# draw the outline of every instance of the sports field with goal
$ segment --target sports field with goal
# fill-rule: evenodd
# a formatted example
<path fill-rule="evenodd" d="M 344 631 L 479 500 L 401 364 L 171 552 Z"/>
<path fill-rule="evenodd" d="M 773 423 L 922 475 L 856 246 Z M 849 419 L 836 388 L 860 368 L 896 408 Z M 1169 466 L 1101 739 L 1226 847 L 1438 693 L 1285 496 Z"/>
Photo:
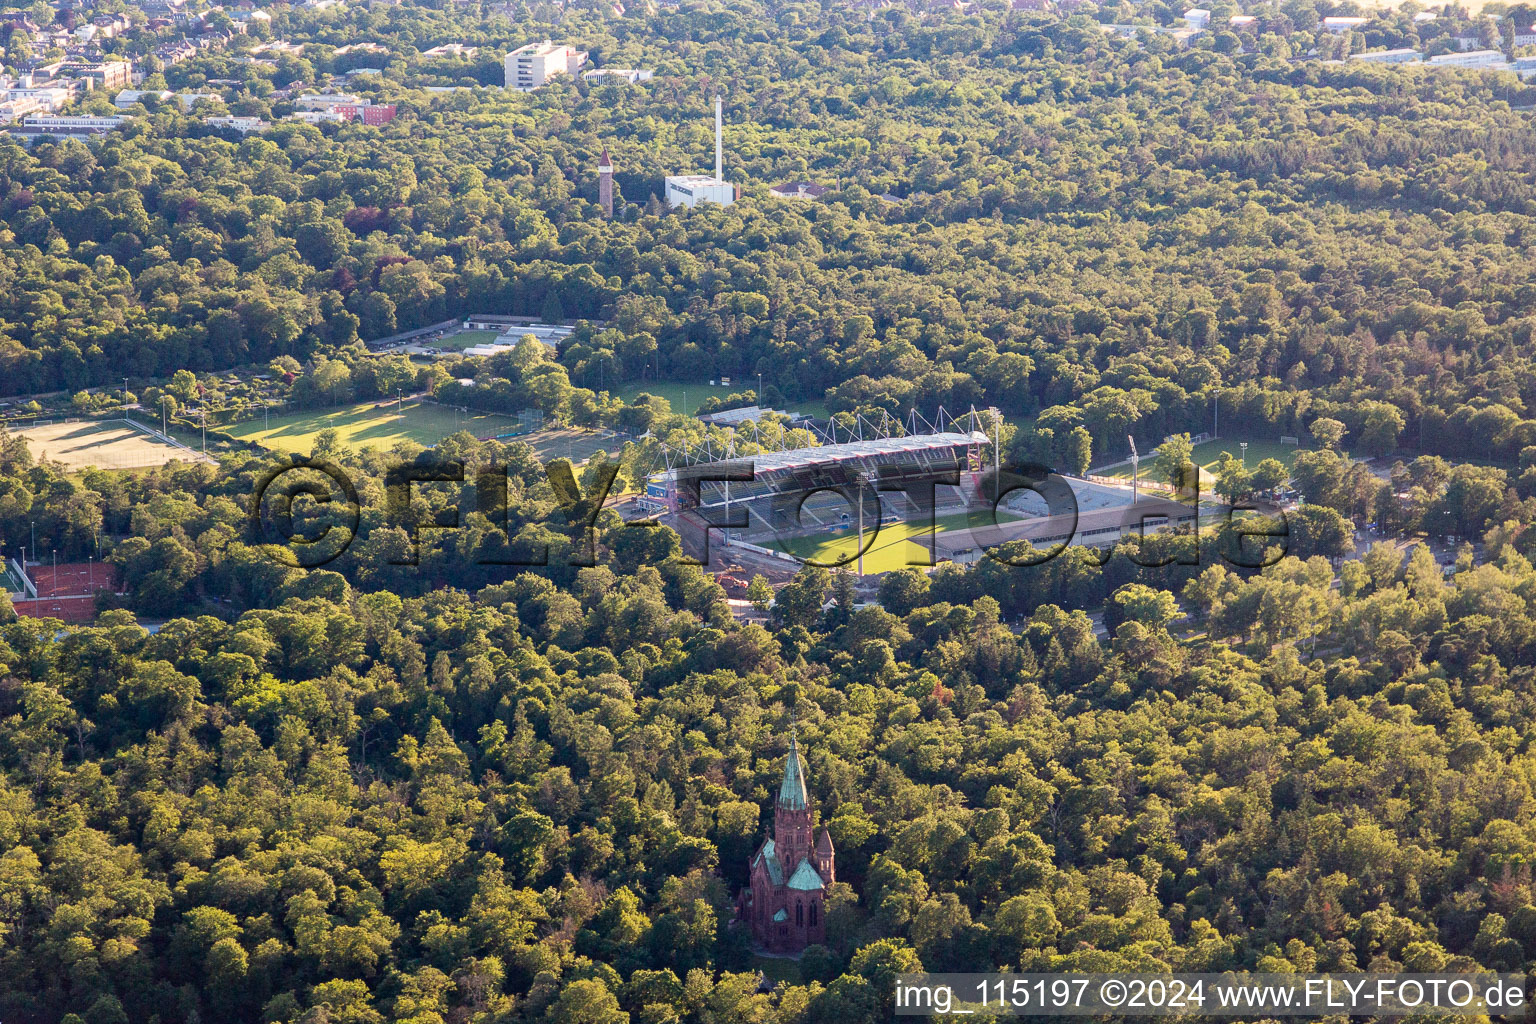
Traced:
<path fill-rule="evenodd" d="M 1215 483 L 1214 468 L 1219 462 L 1223 452 L 1229 452 L 1234 458 L 1242 456 L 1240 444 L 1244 439 L 1238 438 L 1232 439 L 1220 438 L 1197 445 L 1192 448 L 1192 460 L 1201 467 L 1202 488 L 1208 488 Z M 1271 458 L 1278 460 L 1290 471 L 1300 446 L 1271 441 L 1249 440 L 1246 455 L 1246 465 L 1251 470 L 1264 460 Z M 1143 454 L 1140 464 L 1139 475 L 1141 479 L 1157 482 L 1166 482 L 1155 466 L 1156 451 L 1154 450 Z M 1130 480 L 1132 475 L 1132 465 L 1127 461 L 1103 469 L 1091 470 L 1095 475 Z"/>
<path fill-rule="evenodd" d="M 428 447 L 463 429 L 480 438 L 518 430 L 518 421 L 514 418 L 438 404 L 410 403 L 403 404 L 366 402 L 329 409 L 304 410 L 257 418 L 221 428 L 234 437 L 280 451 L 309 454 L 321 430 L 336 429 L 338 444 L 355 451 L 367 447 L 386 450 L 405 440 Z"/>
<path fill-rule="evenodd" d="M 10 432 L 26 439 L 35 459 L 49 458 L 74 472 L 90 468 L 109 469 L 139 469 L 160 466 L 176 460 L 191 462 L 203 460 L 201 454 L 176 445 L 124 419 L 57 421 L 15 428 Z"/>
<path fill-rule="evenodd" d="M 869 574 L 882 573 L 907 567 L 928 565 L 929 523 L 898 520 L 880 525 L 878 533 L 871 539 L 874 523 L 867 523 L 865 534 L 864 573 Z M 830 568 L 838 567 L 853 571 L 857 569 L 858 535 L 856 524 L 850 523 L 824 533 L 790 538 L 758 539 L 753 542 L 768 548 L 780 550 L 797 558 Z M 959 512 L 935 516 L 932 525 L 934 534 L 945 534 L 972 528 L 984 528 L 992 523 L 990 509 L 971 513 Z M 998 510 L 996 522 L 1003 523 L 1026 518 L 1004 510 Z"/>
<path fill-rule="evenodd" d="M 404 440 L 429 448 L 461 430 L 482 438 L 517 432 L 521 427 L 518 418 L 437 404 L 407 403 L 401 408 L 394 403 L 383 404 L 368 402 L 331 409 L 309 410 L 255 419 L 221 428 L 234 437 L 277 451 L 310 454 L 322 429 L 335 428 L 339 445 L 357 452 L 367 446 L 386 451 Z M 507 440 L 529 444 L 540 459 L 567 458 L 579 464 L 601 449 L 615 455 L 622 447 L 623 439 L 605 432 L 569 427 L 552 427 L 515 435 Z"/>

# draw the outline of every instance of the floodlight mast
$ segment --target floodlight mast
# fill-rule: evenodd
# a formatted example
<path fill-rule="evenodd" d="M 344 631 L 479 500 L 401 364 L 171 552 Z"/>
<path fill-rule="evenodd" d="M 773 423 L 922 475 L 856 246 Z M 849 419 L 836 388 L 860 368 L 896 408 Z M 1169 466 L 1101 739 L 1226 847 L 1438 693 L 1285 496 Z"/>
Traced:
<path fill-rule="evenodd" d="M 1130 460 L 1132 464 L 1133 470 L 1132 484 L 1133 484 L 1132 502 L 1133 506 L 1137 501 L 1138 495 L 1138 478 L 1139 456 L 1133 436 L 1128 435 L 1128 440 L 1131 451 L 1131 456 Z"/>

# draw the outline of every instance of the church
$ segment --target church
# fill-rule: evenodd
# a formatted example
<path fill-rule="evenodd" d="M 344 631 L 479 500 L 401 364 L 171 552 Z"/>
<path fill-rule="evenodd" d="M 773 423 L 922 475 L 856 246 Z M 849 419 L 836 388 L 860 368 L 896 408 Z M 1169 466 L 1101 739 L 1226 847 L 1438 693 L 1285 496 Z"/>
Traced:
<path fill-rule="evenodd" d="M 750 860 L 750 884 L 738 899 L 738 916 L 750 925 L 755 944 L 773 953 L 797 953 L 807 946 L 825 942 L 825 888 L 835 881 L 834 849 L 827 829 L 813 830 L 813 816 L 797 741 L 792 732 L 783 778 L 775 805 L 772 831 Z"/>

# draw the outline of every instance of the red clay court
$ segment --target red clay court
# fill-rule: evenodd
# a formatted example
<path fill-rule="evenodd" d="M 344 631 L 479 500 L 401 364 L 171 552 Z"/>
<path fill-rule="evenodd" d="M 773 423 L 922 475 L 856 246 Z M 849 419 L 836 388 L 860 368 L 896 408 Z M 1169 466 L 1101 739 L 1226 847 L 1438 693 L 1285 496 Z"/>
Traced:
<path fill-rule="evenodd" d="M 96 614 L 96 603 L 93 597 L 72 597 L 13 600 L 13 608 L 19 616 L 38 618 L 53 618 L 75 623 L 88 623 L 94 621 Z"/>
<path fill-rule="evenodd" d="M 13 606 L 19 615 L 41 618 L 55 618 L 72 622 L 88 622 L 94 620 L 96 613 L 95 595 L 99 591 L 119 592 L 119 584 L 113 566 L 90 562 L 84 563 L 35 564 L 27 566 L 27 573 L 37 591 L 37 598 L 13 599 Z"/>
<path fill-rule="evenodd" d="M 27 573 L 37 590 L 38 599 L 65 596 L 94 596 L 98 590 L 118 591 L 118 583 L 113 566 L 97 563 L 60 563 L 55 567 L 47 563 L 27 565 Z"/>

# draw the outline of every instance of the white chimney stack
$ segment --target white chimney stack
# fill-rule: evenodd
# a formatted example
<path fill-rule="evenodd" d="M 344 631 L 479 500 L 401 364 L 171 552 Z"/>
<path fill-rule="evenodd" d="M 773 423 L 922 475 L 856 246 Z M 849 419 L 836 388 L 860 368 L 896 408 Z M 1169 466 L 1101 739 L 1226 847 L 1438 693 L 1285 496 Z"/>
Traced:
<path fill-rule="evenodd" d="M 715 178 L 716 183 L 723 182 L 722 103 L 720 95 L 716 93 L 715 102 Z"/>

